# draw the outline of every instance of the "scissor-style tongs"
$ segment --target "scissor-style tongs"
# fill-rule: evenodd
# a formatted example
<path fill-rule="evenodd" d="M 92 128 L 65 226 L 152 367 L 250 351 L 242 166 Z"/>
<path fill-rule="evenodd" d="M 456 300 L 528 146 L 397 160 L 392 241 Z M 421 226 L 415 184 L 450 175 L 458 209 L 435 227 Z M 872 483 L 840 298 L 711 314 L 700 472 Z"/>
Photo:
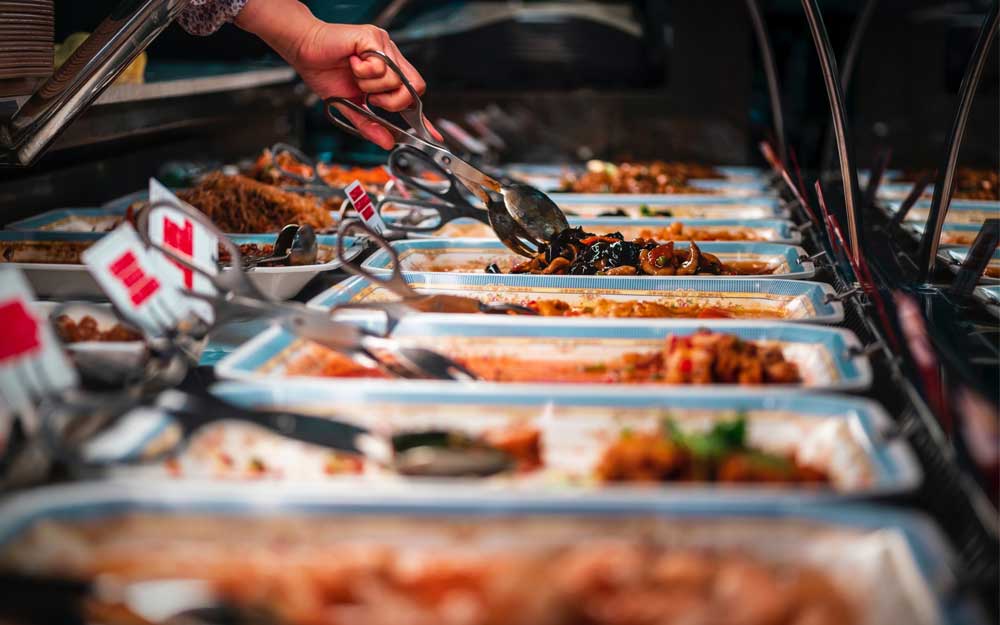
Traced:
<path fill-rule="evenodd" d="M 352 324 L 332 320 L 327 313 L 311 309 L 298 302 L 275 302 L 260 291 L 241 270 L 242 258 L 239 247 L 215 227 L 208 218 L 198 211 L 171 202 L 159 202 L 149 206 L 138 215 L 138 231 L 145 244 L 173 261 L 205 278 L 212 286 L 214 294 L 185 289 L 184 295 L 209 303 L 215 316 L 214 325 L 229 321 L 261 318 L 274 320 L 294 334 L 346 355 L 363 366 L 376 368 L 393 377 L 448 379 L 475 379 L 475 375 L 457 363 L 433 351 L 418 347 L 407 347 L 383 335 L 377 335 Z M 193 263 L 190 258 L 155 243 L 148 237 L 148 217 L 151 210 L 161 205 L 178 210 L 216 236 L 230 256 L 231 266 L 228 271 L 213 272 Z"/>
<path fill-rule="evenodd" d="M 353 309 L 377 310 L 386 313 L 389 332 L 402 317 L 416 312 L 439 313 L 470 313 L 538 315 L 537 311 L 527 307 L 508 303 L 485 303 L 476 298 L 451 294 L 421 294 L 407 282 L 401 271 L 397 252 L 387 240 L 368 228 L 359 220 L 349 218 L 342 221 L 338 230 L 337 255 L 343 269 L 349 273 L 366 279 L 373 285 L 384 288 L 401 299 L 391 302 L 364 302 L 345 304 L 334 310 Z M 356 261 L 346 257 L 344 242 L 346 238 L 357 233 L 372 240 L 391 257 L 391 270 L 388 274 L 369 271 Z"/>
<path fill-rule="evenodd" d="M 342 96 L 325 100 L 325 112 L 331 123 L 352 134 L 361 136 L 357 128 L 337 116 L 336 107 L 340 106 L 377 124 L 388 132 L 397 146 L 408 146 L 423 153 L 440 168 L 449 172 L 486 205 L 491 225 L 505 244 L 519 254 L 530 255 L 528 246 L 511 244 L 514 237 L 523 238 L 537 248 L 568 227 L 565 216 L 549 198 L 537 190 L 525 185 L 505 185 L 458 157 L 436 142 L 428 126 L 419 94 L 393 60 L 381 52 L 370 50 L 360 54 L 362 58 L 376 56 L 382 59 L 391 70 L 397 74 L 413 101 L 411 107 L 400 112 L 401 117 L 414 128 L 409 132 L 375 114 L 368 105 L 368 95 L 362 105 Z M 501 204 L 491 204 L 491 193 L 500 194 Z M 505 223 L 494 218 L 507 219 Z M 505 211 L 495 209 L 502 206 Z"/>
<path fill-rule="evenodd" d="M 474 205 L 465 192 L 466 187 L 449 171 L 437 165 L 430 156 L 411 146 L 399 145 L 389 153 L 387 166 L 393 177 L 404 184 L 409 189 L 421 192 L 427 197 L 385 197 L 377 202 L 376 209 L 392 230 L 408 233 L 432 233 L 455 219 L 468 218 L 490 225 L 490 215 L 483 207 Z M 488 197 L 488 202 L 499 203 L 501 210 L 505 210 L 502 203 Z M 404 215 L 395 214 L 398 211 L 406 211 Z"/>
<path fill-rule="evenodd" d="M 330 197 L 343 197 L 344 193 L 341 187 L 331 185 L 322 175 L 320 171 L 322 164 L 318 161 L 310 157 L 295 146 L 281 142 L 272 145 L 269 149 L 272 159 L 271 166 L 280 174 L 281 178 L 293 181 L 296 185 L 287 185 L 281 186 L 284 190 L 297 193 L 307 193 L 325 198 Z M 312 175 L 308 175 L 287 167 L 280 162 L 279 156 L 286 153 L 297 162 L 312 171 Z"/>

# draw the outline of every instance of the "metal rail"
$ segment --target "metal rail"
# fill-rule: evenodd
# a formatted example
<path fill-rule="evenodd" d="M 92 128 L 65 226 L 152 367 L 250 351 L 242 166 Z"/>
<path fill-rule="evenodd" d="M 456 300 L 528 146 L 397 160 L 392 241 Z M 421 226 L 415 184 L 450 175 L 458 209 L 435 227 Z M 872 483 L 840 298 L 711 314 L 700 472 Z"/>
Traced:
<path fill-rule="evenodd" d="M 0 164 L 30 165 L 43 153 L 66 127 L 83 112 L 148 45 L 190 4 L 191 0 L 122 0 L 112 12 L 74 53 L 28 100 L 6 124 L 0 127 Z"/>
<path fill-rule="evenodd" d="M 817 52 L 830 105 L 843 185 L 851 254 L 857 263 L 860 258 L 860 254 L 863 247 L 861 241 L 861 216 L 857 206 L 858 184 L 853 145 L 849 137 L 849 132 L 844 105 L 844 99 L 838 75 L 837 64 L 819 7 L 817 0 L 801 0 Z"/>
<path fill-rule="evenodd" d="M 1000 0 L 994 1 L 983 22 L 978 39 L 961 85 L 959 93 L 959 103 L 954 122 L 949 134 L 948 149 L 944 164 L 940 169 L 936 182 L 928 218 L 917 254 L 918 282 L 925 282 L 933 270 L 941 233 L 954 190 L 956 166 L 960 149 L 972 104 L 992 45 L 996 37 L 1000 15 Z"/>

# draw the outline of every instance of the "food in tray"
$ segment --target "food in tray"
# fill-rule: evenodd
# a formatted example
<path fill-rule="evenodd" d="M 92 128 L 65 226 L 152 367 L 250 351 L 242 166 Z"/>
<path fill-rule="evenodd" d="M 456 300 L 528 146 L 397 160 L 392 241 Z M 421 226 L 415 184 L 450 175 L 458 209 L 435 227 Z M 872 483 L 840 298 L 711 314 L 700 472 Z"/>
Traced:
<path fill-rule="evenodd" d="M 960 199 L 984 201 L 993 201 L 1000 200 L 1000 173 L 995 169 L 980 169 L 965 167 L 960 167 L 956 169 L 955 180 L 955 189 L 953 195 L 953 199 Z M 928 170 L 905 172 L 892 180 L 892 182 L 907 183 L 914 183 L 926 174 Z M 932 194 L 925 194 L 927 198 Z"/>
<path fill-rule="evenodd" d="M 92 520 L 46 520 L 25 531 L 0 558 L 10 568 L 84 579 L 101 577 L 119 582 L 164 579 L 201 579 L 229 605 L 290 625 L 354 623 L 576 625 L 730 624 L 762 625 L 855 625 L 862 622 L 861 597 L 845 572 L 812 555 L 783 558 L 742 542 L 725 545 L 677 539 L 692 532 L 711 538 L 692 521 L 632 519 L 614 521 L 540 518 L 408 518 L 295 516 L 233 519 L 225 516 L 135 513 Z M 130 622 L 125 605 L 91 602 L 88 607 L 93 622 Z M 708 525 L 719 536 L 745 536 L 750 527 L 758 537 L 769 526 L 742 519 L 738 526 Z M 798 552 L 809 554 L 798 538 Z M 699 518 L 701 526 L 717 521 Z"/>
<path fill-rule="evenodd" d="M 634 234 L 633 238 L 660 241 L 764 241 L 770 240 L 760 229 L 747 226 L 690 226 L 681 222 L 675 222 L 667 226 L 657 227 L 632 227 L 618 228 L 618 231 L 627 231 Z M 458 223 L 452 222 L 441 228 L 434 234 L 444 237 L 491 237 L 496 235 L 489 226 L 478 222 L 468 223 Z M 616 233 L 607 230 L 599 231 L 599 236 L 608 236 Z"/>
<path fill-rule="evenodd" d="M 295 406 L 298 411 L 319 416 L 334 415 L 339 419 L 403 435 L 421 444 L 451 445 L 453 436 L 461 446 L 477 445 L 503 451 L 511 460 L 511 470 L 487 477 L 464 478 L 489 482 L 488 488 L 509 484 L 518 488 L 599 491 L 615 488 L 617 484 L 644 481 L 671 483 L 786 484 L 791 492 L 800 487 L 856 494 L 879 484 L 878 469 L 868 455 L 869 444 L 842 415 L 801 414 L 783 409 L 734 410 L 687 408 L 663 400 L 662 406 L 628 407 L 611 403 L 590 406 L 453 403 L 356 402 L 338 401 L 335 408 L 318 404 Z M 191 438 L 183 451 L 159 467 L 144 467 L 143 472 L 189 479 L 325 481 L 363 480 L 373 486 L 398 483 L 399 476 L 394 469 L 369 458 L 291 440 L 259 427 L 234 421 L 206 425 Z M 448 441 L 433 440 L 434 432 L 447 432 Z"/>
<path fill-rule="evenodd" d="M 177 192 L 179 198 L 205 213 L 219 229 L 225 232 L 242 234 L 276 232 L 289 223 L 307 224 L 318 230 L 329 229 L 333 224 L 329 206 L 311 196 L 288 192 L 243 176 L 214 173 L 203 177 L 194 188 Z"/>
<path fill-rule="evenodd" d="M 256 259 L 268 257 L 272 255 L 274 251 L 274 244 L 243 243 L 238 245 L 239 250 L 244 259 Z M 336 255 L 335 249 L 330 247 L 321 245 L 317 247 L 317 255 L 316 264 L 322 264 L 327 263 L 334 259 Z M 230 261 L 230 256 L 228 250 L 220 244 L 219 249 L 219 262 L 227 265 Z M 276 263 L 268 266 L 277 266 L 282 263 Z"/>
<path fill-rule="evenodd" d="M 658 301 L 640 300 L 614 300 L 602 298 L 574 305 L 562 299 L 552 299 L 530 300 L 522 304 L 537 311 L 541 316 L 632 318 L 695 318 L 712 319 L 735 318 L 748 319 L 771 318 L 785 318 L 786 314 L 783 309 L 741 304 L 721 305 L 694 302 L 682 303 L 664 298 Z"/>
<path fill-rule="evenodd" d="M 596 477 L 603 482 L 666 482 L 775 483 L 825 484 L 830 480 L 825 472 L 810 464 L 800 463 L 796 458 L 752 448 L 748 445 L 746 418 L 739 417 L 730 421 L 717 422 L 706 432 L 684 432 L 671 420 L 665 419 L 657 429 L 650 431 L 623 430 L 618 438 L 605 448 L 595 469 Z"/>
<path fill-rule="evenodd" d="M 15 263 L 42 263 L 65 264 L 80 264 L 83 253 L 94 241 L 25 241 L 0 241 L 0 262 Z"/>
<path fill-rule="evenodd" d="M 669 336 L 662 348 L 644 352 L 631 352 L 605 359 L 575 360 L 551 358 L 543 360 L 496 354 L 446 354 L 484 380 L 499 382 L 557 383 L 594 383 L 730 384 L 749 385 L 796 384 L 802 381 L 797 364 L 785 358 L 780 346 L 761 342 L 747 341 L 733 335 L 702 330 L 690 336 Z M 287 365 L 286 375 L 318 375 L 332 377 L 383 377 L 379 370 L 362 365 L 344 355 L 317 346 L 302 354 Z"/>
<path fill-rule="evenodd" d="M 67 315 L 60 315 L 54 322 L 56 333 L 63 342 L 72 343 L 93 341 L 104 342 L 120 342 L 137 341 L 142 339 L 141 334 L 134 329 L 117 322 L 109 327 L 102 330 L 97 320 L 88 314 L 77 320 Z"/>
<path fill-rule="evenodd" d="M 1 241 L 0 246 L 0 262 L 54 264 L 82 264 L 82 253 L 97 241 Z M 257 258 L 271 255 L 273 251 L 273 244 L 242 243 L 238 246 L 242 255 L 247 258 Z M 317 254 L 317 263 L 330 262 L 335 256 L 335 250 L 327 246 L 320 245 Z M 228 251 L 220 244 L 219 249 L 219 259 L 224 265 L 230 261 Z"/>
<path fill-rule="evenodd" d="M 941 233 L 940 242 L 941 244 L 971 246 L 979 232 L 975 231 L 946 230 Z"/>
<path fill-rule="evenodd" d="M 691 179 L 720 179 L 725 177 L 712 167 L 687 163 L 658 161 L 616 164 L 600 161 L 589 161 L 585 172 L 580 174 L 569 174 L 562 180 L 562 190 L 567 192 L 586 193 L 643 194 L 712 194 L 713 191 L 689 185 Z"/>
<path fill-rule="evenodd" d="M 602 236 L 586 232 L 579 228 L 570 228 L 555 236 L 537 256 L 510 268 L 509 273 L 553 274 L 558 275 L 603 275 L 616 276 L 639 275 L 670 276 L 711 275 L 756 275 L 773 273 L 775 268 L 762 261 L 732 261 L 724 264 L 716 255 L 702 251 L 694 241 L 689 242 L 686 249 L 675 248 L 674 240 L 661 244 L 654 240 L 641 238 L 626 242 L 620 232 Z M 486 273 L 501 273 L 500 267 L 494 263 L 486 268 Z"/>
<path fill-rule="evenodd" d="M 305 178 L 313 178 L 313 167 L 300 162 L 287 152 L 282 152 L 277 155 L 277 161 L 269 149 L 264 149 L 247 175 L 266 184 L 294 186 L 300 185 L 301 182 L 283 175 L 281 169 L 294 173 Z M 369 191 L 376 192 L 381 191 L 391 178 L 384 166 L 368 168 L 343 166 L 319 163 L 319 174 L 328 185 L 335 187 L 345 187 L 357 180 Z"/>

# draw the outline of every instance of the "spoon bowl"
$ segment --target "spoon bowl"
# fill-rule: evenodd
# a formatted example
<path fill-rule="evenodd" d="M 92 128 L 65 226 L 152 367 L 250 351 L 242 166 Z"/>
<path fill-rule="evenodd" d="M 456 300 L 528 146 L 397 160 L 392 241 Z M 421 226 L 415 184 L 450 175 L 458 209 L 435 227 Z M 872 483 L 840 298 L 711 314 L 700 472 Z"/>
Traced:
<path fill-rule="evenodd" d="M 316 264 L 318 256 L 318 245 L 316 235 L 314 229 L 308 223 L 298 227 L 290 246 L 288 254 L 288 265 L 293 266 L 300 266 Z"/>
<path fill-rule="evenodd" d="M 500 191 L 504 199 L 504 204 L 511 217 L 533 238 L 537 241 L 548 242 L 561 232 L 569 228 L 568 222 L 565 215 L 561 210 L 547 195 L 536 188 L 525 184 L 516 183 L 501 186 Z"/>
<path fill-rule="evenodd" d="M 268 264 L 280 262 L 287 260 L 289 256 L 289 252 L 300 227 L 296 224 L 287 224 L 282 229 L 277 236 L 273 245 L 272 251 L 270 255 L 255 258 L 253 257 L 248 257 L 244 259 L 243 268 L 246 270 L 264 264 Z"/>

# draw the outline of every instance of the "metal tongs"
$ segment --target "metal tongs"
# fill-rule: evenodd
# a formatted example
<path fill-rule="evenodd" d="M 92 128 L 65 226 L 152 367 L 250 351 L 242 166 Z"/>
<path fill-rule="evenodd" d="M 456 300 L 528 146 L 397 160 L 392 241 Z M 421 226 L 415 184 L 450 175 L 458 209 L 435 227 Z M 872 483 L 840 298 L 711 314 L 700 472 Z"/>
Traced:
<path fill-rule="evenodd" d="M 172 202 L 158 202 L 147 207 L 139 213 L 137 220 L 139 233 L 145 244 L 181 266 L 205 278 L 216 292 L 206 293 L 192 290 L 184 291 L 184 295 L 206 302 L 212 307 L 216 324 L 228 321 L 265 318 L 274 320 L 294 334 L 346 355 L 362 366 L 375 368 L 393 377 L 454 380 L 476 379 L 475 375 L 455 361 L 425 348 L 404 346 L 392 339 L 371 333 L 352 324 L 331 320 L 327 314 L 294 302 L 277 302 L 270 299 L 258 289 L 241 269 L 243 263 L 239 247 L 221 232 L 200 212 Z M 148 219 L 150 211 L 161 206 L 180 211 L 214 235 L 230 255 L 231 267 L 228 271 L 211 272 L 197 265 L 188 257 L 151 241 L 148 235 Z"/>
<path fill-rule="evenodd" d="M 438 143 L 429 129 L 420 97 L 409 81 L 393 60 L 380 51 L 370 50 L 361 54 L 361 59 L 376 55 L 398 76 L 413 100 L 411 107 L 400 112 L 401 117 L 413 128 L 413 132 L 406 131 L 377 115 L 369 107 L 367 95 L 362 106 L 349 99 L 341 97 L 328 98 L 325 102 L 325 112 L 331 123 L 352 134 L 361 136 L 356 128 L 336 115 L 335 107 L 340 106 L 380 126 L 389 132 L 397 146 L 407 146 L 424 154 L 441 169 L 449 172 L 487 206 L 490 223 L 502 242 L 518 254 L 532 256 L 523 245 L 512 245 L 508 242 L 523 233 L 537 249 L 569 226 L 566 217 L 551 199 L 536 188 L 522 184 L 505 184 L 456 156 Z M 499 194 L 506 213 L 503 217 L 520 226 L 517 231 L 503 219 L 497 219 L 503 212 L 491 207 L 491 193 Z M 420 190 L 436 194 L 428 185 L 418 185 Z"/>
<path fill-rule="evenodd" d="M 281 186 L 284 190 L 296 193 L 307 193 L 324 198 L 331 197 L 343 197 L 344 193 L 342 188 L 330 184 L 320 173 L 321 163 L 310 157 L 298 148 L 287 143 L 279 142 L 272 145 L 269 149 L 272 156 L 271 166 L 284 178 L 293 181 L 299 186 Z M 284 153 L 288 155 L 298 163 L 312 170 L 312 175 L 308 176 L 287 168 L 279 162 L 279 156 Z"/>
<path fill-rule="evenodd" d="M 486 204 L 486 210 L 473 204 L 463 191 L 466 187 L 454 174 L 436 164 L 432 158 L 423 152 L 410 146 L 400 145 L 391 152 L 388 159 L 389 172 L 407 187 L 429 195 L 430 199 L 396 197 L 384 197 L 376 205 L 376 209 L 392 230 L 406 233 L 423 234 L 433 232 L 455 219 L 470 218 L 490 226 L 504 245 L 522 256 L 531 257 L 538 253 L 538 241 L 509 215 L 503 201 L 486 194 L 478 198 Z M 401 209 L 410 208 L 409 215 L 415 216 L 419 223 L 407 223 L 407 219 L 387 219 L 386 209 Z"/>
<path fill-rule="evenodd" d="M 508 303 L 485 303 L 475 298 L 450 294 L 421 294 L 408 283 L 402 274 L 398 255 L 391 243 L 356 219 L 349 218 L 342 221 L 338 230 L 337 255 L 343 269 L 353 275 L 366 279 L 372 284 L 389 290 L 401 299 L 395 302 L 352 303 L 339 306 L 334 310 L 353 309 L 366 309 L 383 311 L 389 319 L 389 330 L 402 317 L 416 312 L 439 313 L 470 313 L 538 315 L 537 311 L 527 307 Z M 372 240 L 391 257 L 391 272 L 387 274 L 369 272 L 359 263 L 346 257 L 344 240 L 356 232 Z"/>

